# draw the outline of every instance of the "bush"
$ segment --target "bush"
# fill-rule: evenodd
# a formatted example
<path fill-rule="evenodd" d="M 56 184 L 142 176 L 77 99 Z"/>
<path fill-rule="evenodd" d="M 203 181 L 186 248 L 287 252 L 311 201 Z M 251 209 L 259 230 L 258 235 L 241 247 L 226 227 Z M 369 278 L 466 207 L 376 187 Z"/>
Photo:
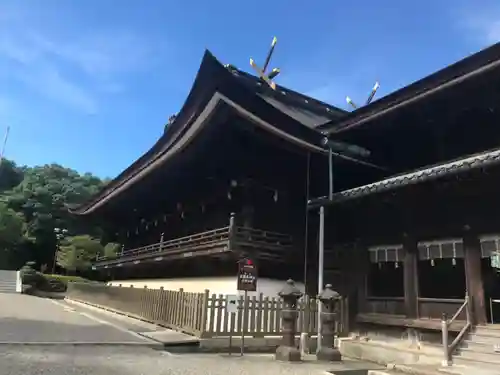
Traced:
<path fill-rule="evenodd" d="M 46 281 L 42 274 L 36 271 L 33 267 L 35 263 L 33 262 L 27 262 L 20 270 L 22 284 L 29 287 L 37 289 L 43 285 Z"/>
<path fill-rule="evenodd" d="M 59 275 L 55 274 L 45 274 L 43 275 L 46 279 L 51 280 L 57 280 L 65 284 L 66 285 L 70 282 L 74 282 L 85 283 L 92 282 L 80 276 Z"/>
<path fill-rule="evenodd" d="M 62 293 L 67 290 L 67 284 L 70 282 L 91 282 L 88 280 L 78 276 L 74 276 L 43 274 L 34 269 L 35 262 L 28 262 L 20 269 L 22 282 L 25 287 L 25 293 L 29 294 L 37 291 Z"/>

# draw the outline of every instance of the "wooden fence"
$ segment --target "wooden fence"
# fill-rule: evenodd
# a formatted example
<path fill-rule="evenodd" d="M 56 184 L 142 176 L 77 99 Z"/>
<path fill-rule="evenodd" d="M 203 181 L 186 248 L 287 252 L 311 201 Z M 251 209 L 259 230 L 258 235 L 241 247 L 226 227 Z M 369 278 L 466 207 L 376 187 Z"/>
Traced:
<path fill-rule="evenodd" d="M 281 335 L 281 311 L 283 307 L 283 301 L 277 297 L 265 297 L 261 294 L 257 297 L 247 297 L 246 302 L 242 295 L 239 300 L 237 312 L 232 313 L 227 310 L 227 296 L 212 294 L 207 290 L 203 293 L 187 293 L 182 290 L 174 291 L 159 289 L 154 289 L 71 283 L 68 286 L 67 297 L 73 300 L 91 304 L 160 325 L 204 338 L 241 335 L 257 337 Z M 317 300 L 306 297 L 299 301 L 298 307 L 298 332 L 317 333 Z M 344 335 L 348 333 L 348 322 L 347 299 L 342 299 L 340 306 L 340 312 L 337 327 L 338 335 Z"/>

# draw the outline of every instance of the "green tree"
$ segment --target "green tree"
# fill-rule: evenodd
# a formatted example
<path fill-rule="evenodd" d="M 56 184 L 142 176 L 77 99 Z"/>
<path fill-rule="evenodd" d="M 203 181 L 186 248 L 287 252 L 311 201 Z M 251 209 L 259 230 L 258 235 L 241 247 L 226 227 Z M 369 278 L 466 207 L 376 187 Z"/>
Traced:
<path fill-rule="evenodd" d="M 71 273 L 75 273 L 79 271 L 85 271 L 89 269 L 93 260 L 95 260 L 96 256 L 103 253 L 104 249 L 99 240 L 88 235 L 77 235 L 79 236 L 68 237 L 62 241 L 61 245 L 57 253 L 57 263 L 66 270 Z"/>
<path fill-rule="evenodd" d="M 52 264 L 57 244 L 54 228 L 65 228 L 72 234 L 87 234 L 97 238 L 101 238 L 101 229 L 77 218 L 68 213 L 68 207 L 81 204 L 104 187 L 105 182 L 90 173 L 81 174 L 71 169 L 65 168 L 57 164 L 32 167 L 19 167 L 13 162 L 4 159 L 0 167 L 0 202 L 3 202 L 10 211 L 16 213 L 21 220 L 22 226 L 22 240 L 18 250 L 9 252 L 15 257 L 11 260 L 20 267 L 28 260 L 33 260 L 38 268 L 44 264 Z"/>
<path fill-rule="evenodd" d="M 8 208 L 6 204 L 0 202 L 0 269 L 6 269 L 15 268 L 20 265 L 25 259 L 23 252 L 22 246 L 25 239 L 24 236 L 24 224 L 23 217 L 12 209 Z M 16 256 L 18 261 L 16 263 Z"/>
<path fill-rule="evenodd" d="M 118 243 L 110 242 L 104 246 L 104 252 L 103 250 L 104 256 L 105 256 L 109 258 L 115 258 L 117 254 L 121 251 L 121 247 L 123 247 Z"/>
<path fill-rule="evenodd" d="M 10 189 L 18 185 L 22 181 L 23 177 L 23 168 L 18 168 L 14 162 L 6 159 L 2 159 L 0 166 L 0 192 Z"/>

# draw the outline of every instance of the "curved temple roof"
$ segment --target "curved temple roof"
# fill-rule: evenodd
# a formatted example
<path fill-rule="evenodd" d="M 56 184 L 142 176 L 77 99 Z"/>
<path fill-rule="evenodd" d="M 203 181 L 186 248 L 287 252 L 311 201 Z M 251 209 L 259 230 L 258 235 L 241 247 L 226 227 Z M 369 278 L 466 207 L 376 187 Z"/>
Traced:
<path fill-rule="evenodd" d="M 351 112 L 339 121 L 333 121 L 319 126 L 318 128 L 326 133 L 337 133 L 347 131 L 352 128 L 367 124 L 372 120 L 398 109 L 405 105 L 418 101 L 440 90 L 448 88 L 472 78 L 478 75 L 500 67 L 500 42 L 491 46 L 442 69 L 424 78 L 367 105 Z"/>
<path fill-rule="evenodd" d="M 238 70 L 225 68 L 210 52 L 206 51 L 191 91 L 181 110 L 155 145 L 112 181 L 97 195 L 88 202 L 70 211 L 75 214 L 83 215 L 91 213 L 108 201 L 142 179 L 145 176 L 183 150 L 204 127 L 210 125 L 210 118 L 220 105 L 228 106 L 253 123 L 269 132 L 311 152 L 325 153 L 322 141 L 324 137 L 321 133 L 313 129 L 319 125 L 345 116 L 347 112 L 280 86 L 273 90 L 260 79 Z"/>

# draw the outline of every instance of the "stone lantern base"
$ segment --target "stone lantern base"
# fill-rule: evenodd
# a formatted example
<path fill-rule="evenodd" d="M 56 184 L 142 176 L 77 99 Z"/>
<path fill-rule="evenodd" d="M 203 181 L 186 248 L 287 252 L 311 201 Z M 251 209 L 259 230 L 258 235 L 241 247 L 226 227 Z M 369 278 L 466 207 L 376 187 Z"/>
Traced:
<path fill-rule="evenodd" d="M 276 350 L 275 358 L 276 360 L 293 362 L 297 362 L 301 361 L 301 355 L 300 351 L 296 348 L 294 347 L 284 346 L 280 345 Z"/>
<path fill-rule="evenodd" d="M 317 360 L 322 361 L 337 362 L 342 360 L 340 352 L 337 348 L 327 347 L 321 347 L 319 351 L 317 352 L 316 356 Z"/>

